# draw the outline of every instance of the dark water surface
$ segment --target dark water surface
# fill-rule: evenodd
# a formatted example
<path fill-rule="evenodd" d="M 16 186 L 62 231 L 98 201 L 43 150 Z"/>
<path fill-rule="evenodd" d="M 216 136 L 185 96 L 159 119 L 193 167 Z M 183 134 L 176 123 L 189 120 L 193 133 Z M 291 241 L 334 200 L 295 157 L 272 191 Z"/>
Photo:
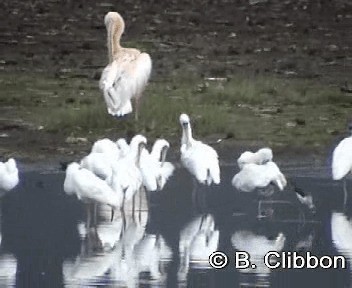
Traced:
<path fill-rule="evenodd" d="M 1 206 L 0 287 L 221 287 L 351 287 L 350 261 L 352 257 L 352 223 L 347 219 L 351 211 L 349 201 L 345 210 L 343 206 L 342 183 L 333 182 L 324 175 L 289 172 L 290 176 L 302 190 L 312 192 L 317 210 L 316 215 L 312 214 L 296 200 L 294 193 L 288 188 L 283 192 L 278 192 L 264 202 L 254 194 L 237 192 L 230 184 L 234 171 L 234 167 L 222 167 L 222 185 L 218 187 L 198 187 L 198 203 L 191 203 L 191 193 L 193 188 L 191 176 L 182 169 L 177 170 L 163 191 L 150 195 L 148 207 L 143 197 L 141 212 L 132 217 L 131 212 L 126 208 L 126 227 L 123 233 L 120 213 L 116 213 L 114 221 L 110 222 L 110 208 L 101 207 L 97 231 L 85 229 L 85 208 L 76 198 L 66 196 L 63 190 L 64 173 L 41 174 L 37 172 L 26 172 L 21 175 L 21 183 L 16 189 L 2 198 Z M 285 269 L 271 270 L 264 266 L 262 256 L 270 250 L 310 252 L 315 255 L 344 255 L 348 263 L 346 269 Z M 217 243 L 218 249 L 229 255 L 230 263 L 226 268 L 217 270 L 210 267 L 206 257 Z M 258 269 L 234 269 L 234 254 L 236 250 L 247 250 Z M 258 212 L 269 216 L 258 219 Z"/>

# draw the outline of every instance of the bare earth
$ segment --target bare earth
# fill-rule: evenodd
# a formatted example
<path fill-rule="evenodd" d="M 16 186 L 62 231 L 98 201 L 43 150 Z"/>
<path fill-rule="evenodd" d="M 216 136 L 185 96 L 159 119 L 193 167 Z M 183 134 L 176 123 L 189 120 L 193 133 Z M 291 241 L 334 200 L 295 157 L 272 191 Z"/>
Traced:
<path fill-rule="evenodd" d="M 277 0 L 260 1 L 250 0 L 219 0 L 141 1 L 72 1 L 68 0 L 28 1 L 3 0 L 0 4 L 0 75 L 10 74 L 19 75 L 36 73 L 60 79 L 67 77 L 86 78 L 96 82 L 107 61 L 103 18 L 106 12 L 113 10 L 120 12 L 127 22 L 123 41 L 147 51 L 153 58 L 153 73 L 151 82 L 172 77 L 173 71 L 186 68 L 192 73 L 207 77 L 225 77 L 229 75 L 280 75 L 287 77 L 310 79 L 348 90 L 352 72 L 352 2 L 348 0 L 285 1 Z M 88 150 L 90 143 L 66 143 L 60 133 L 49 133 L 17 120 L 21 118 L 10 106 L 2 105 L 0 121 L 1 151 L 4 157 L 17 156 L 24 162 L 48 162 L 79 157 Z M 291 151 L 292 155 L 299 155 L 307 161 L 325 161 L 327 149 L 307 151 L 303 149 Z M 227 156 L 245 145 L 258 146 L 262 145 L 254 139 L 248 143 L 238 143 L 234 140 L 216 146 L 221 150 L 220 155 Z M 288 157 L 284 148 L 277 153 L 284 159 Z M 216 136 L 210 137 L 209 142 L 216 140 Z M 171 158 L 177 158 L 177 150 Z M 97 98 L 101 96 L 97 87 Z M 307 153 L 313 156 L 306 158 Z"/>

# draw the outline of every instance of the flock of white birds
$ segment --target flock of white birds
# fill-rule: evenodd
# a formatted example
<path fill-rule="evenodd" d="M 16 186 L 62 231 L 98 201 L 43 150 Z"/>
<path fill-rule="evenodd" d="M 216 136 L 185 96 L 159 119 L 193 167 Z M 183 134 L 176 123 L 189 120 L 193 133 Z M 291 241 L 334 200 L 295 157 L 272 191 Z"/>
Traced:
<path fill-rule="evenodd" d="M 124 212 L 127 201 L 132 203 L 132 214 L 134 219 L 135 199 L 139 195 L 141 204 L 142 193 L 146 192 L 147 200 L 149 193 L 163 190 L 168 180 L 174 174 L 175 165 L 165 160 L 170 144 L 166 139 L 156 139 L 150 153 L 147 148 L 147 139 L 141 135 L 135 135 L 128 144 L 124 137 L 114 141 L 107 138 L 101 139 L 94 143 L 89 154 L 78 162 L 72 162 L 67 166 L 63 189 L 69 195 L 74 195 L 87 205 L 87 220 L 85 230 L 88 234 L 93 222 L 94 230 L 104 235 L 97 223 L 97 208 L 100 204 L 112 207 L 111 224 L 116 210 L 120 210 L 123 229 L 117 228 L 116 237 L 109 235 L 105 241 L 103 236 L 101 240 L 108 243 L 110 238 L 115 239 L 110 246 L 116 248 L 111 255 L 97 256 L 96 260 L 89 259 L 90 266 L 77 265 L 82 261 L 87 261 L 86 257 L 76 260 L 76 264 L 68 263 L 66 271 L 78 278 L 86 276 L 85 267 L 89 268 L 87 273 L 91 276 L 93 270 L 98 274 L 104 274 L 113 260 L 120 259 L 113 269 L 127 273 L 116 273 L 115 277 L 128 277 L 146 269 L 150 271 L 154 278 L 160 277 L 159 268 L 160 260 L 170 258 L 171 252 L 160 235 L 145 235 L 144 227 L 133 222 L 126 226 Z M 131 100 L 135 100 L 135 117 L 137 121 L 141 97 L 151 74 L 152 63 L 149 55 L 133 48 L 124 48 L 119 43 L 125 27 L 124 19 L 116 12 L 108 12 L 104 20 L 107 31 L 107 42 L 109 63 L 104 69 L 99 83 L 109 114 L 120 117 L 133 112 Z M 273 160 L 273 151 L 269 148 L 263 148 L 255 152 L 247 151 L 241 154 L 237 161 L 239 172 L 233 176 L 231 183 L 238 191 L 250 193 L 257 192 L 265 196 L 271 196 L 277 189 L 283 192 L 290 183 Z M 196 189 L 197 184 L 206 185 L 220 185 L 221 177 L 218 153 L 210 146 L 193 138 L 190 117 L 186 114 L 181 114 L 179 120 L 182 130 L 180 153 L 181 164 L 193 177 Z M 180 281 L 186 280 L 190 262 L 206 263 L 210 254 L 218 248 L 219 240 L 219 232 L 215 227 L 214 219 L 209 213 L 193 218 L 181 231 L 179 244 L 180 262 L 178 277 Z M 238 231 L 231 236 L 232 247 L 257 255 L 260 260 L 266 252 L 273 250 L 280 251 L 284 247 L 285 237 L 281 232 L 274 241 L 247 231 Z M 341 141 L 334 150 L 332 161 L 332 180 L 343 180 L 344 206 L 347 200 L 346 175 L 352 172 L 352 124 L 349 128 L 350 135 Z M 19 172 L 15 160 L 11 158 L 6 162 L 0 162 L 0 197 L 17 186 L 19 182 Z M 342 215 L 334 213 L 332 219 L 332 229 L 334 241 L 342 248 L 351 246 L 344 240 L 352 237 L 345 237 L 351 230 L 351 225 Z M 310 209 L 314 208 L 312 196 L 295 188 L 296 198 Z M 98 263 L 105 263 L 101 267 Z M 267 268 L 263 267 L 263 274 Z"/>
<path fill-rule="evenodd" d="M 175 167 L 172 163 L 166 161 L 166 157 L 170 144 L 164 139 L 156 140 L 150 153 L 146 148 L 147 140 L 143 135 L 135 135 L 129 144 L 124 138 L 113 141 L 107 138 L 96 141 L 92 147 L 91 153 L 83 158 L 79 163 L 75 162 L 68 165 L 64 185 L 64 191 L 70 195 L 75 195 L 87 205 L 88 211 L 87 226 L 91 225 L 91 206 L 94 207 L 93 221 L 96 225 L 96 217 L 97 205 L 108 205 L 114 210 L 119 209 L 122 213 L 126 202 L 131 201 L 135 202 L 135 197 L 145 190 L 149 192 L 162 190 L 174 171 Z M 125 27 L 124 19 L 116 12 L 108 12 L 104 20 L 107 31 L 107 42 L 109 63 L 103 71 L 100 81 L 100 89 L 102 90 L 109 114 L 119 117 L 132 112 L 132 98 L 136 103 L 136 118 L 138 118 L 138 109 L 142 93 L 149 79 L 152 65 L 149 55 L 133 48 L 125 48 L 119 43 Z M 283 191 L 289 183 L 273 159 L 273 154 L 271 148 L 264 148 L 254 152 L 247 151 L 240 155 L 237 161 L 240 171 L 232 178 L 232 184 L 238 191 L 251 192 L 258 189 L 269 195 L 273 193 L 273 186 Z M 193 138 L 191 124 L 189 116 L 181 113 L 179 120 L 182 128 L 182 134 L 180 152 L 182 165 L 189 171 L 197 182 L 205 185 L 220 184 L 220 168 L 218 155 L 214 148 L 200 141 Z M 340 142 L 333 152 L 332 171 L 332 179 L 337 180 L 344 178 L 352 169 L 352 125 L 349 129 L 351 135 Z M 13 189 L 19 182 L 18 171 L 15 160 L 11 158 L 5 163 L 0 162 L 0 196 L 5 192 Z M 299 201 L 308 206 L 313 206 L 311 196 L 297 190 L 296 194 Z M 346 180 L 344 181 L 345 203 L 347 198 Z"/>
<path fill-rule="evenodd" d="M 72 162 L 67 166 L 64 184 L 64 191 L 69 195 L 76 195 L 78 199 L 87 204 L 87 226 L 91 227 L 91 210 L 90 205 L 94 207 L 93 221 L 96 226 L 96 217 L 97 205 L 109 205 L 113 210 L 118 209 L 123 215 L 125 203 L 133 200 L 133 212 L 136 195 L 140 195 L 144 191 L 150 192 L 161 191 L 169 179 L 173 174 L 175 167 L 172 163 L 166 161 L 167 152 L 170 146 L 168 141 L 164 139 L 157 139 L 150 152 L 146 149 L 147 139 L 141 135 L 135 135 L 129 143 L 123 138 L 119 139 L 115 142 L 106 138 L 96 141 L 93 145 L 90 153 L 79 162 Z M 273 154 L 271 148 L 263 148 L 255 152 L 247 151 L 241 154 L 237 161 L 239 172 L 234 175 L 231 183 L 238 191 L 245 192 L 258 191 L 266 196 L 270 195 L 275 191 L 275 187 L 281 191 L 285 189 L 288 183 L 285 176 L 273 160 Z M 193 138 L 191 124 L 189 116 L 185 114 L 181 114 L 179 119 L 182 130 L 180 153 L 181 164 L 185 167 L 198 183 L 205 185 L 220 184 L 220 168 L 218 155 L 215 149 L 208 145 Z M 345 176 L 352 171 L 352 127 L 348 127 L 351 135 L 345 138 L 338 144 L 333 153 L 332 164 L 332 180 L 339 180 L 344 179 L 344 204 L 346 204 L 347 193 Z M 19 181 L 18 169 L 15 161 L 12 157 L 6 162 L 0 162 L 0 186 L 1 196 L 15 187 Z M 307 195 L 297 189 L 296 194 L 298 200 L 309 208 L 313 207 L 311 194 Z"/>

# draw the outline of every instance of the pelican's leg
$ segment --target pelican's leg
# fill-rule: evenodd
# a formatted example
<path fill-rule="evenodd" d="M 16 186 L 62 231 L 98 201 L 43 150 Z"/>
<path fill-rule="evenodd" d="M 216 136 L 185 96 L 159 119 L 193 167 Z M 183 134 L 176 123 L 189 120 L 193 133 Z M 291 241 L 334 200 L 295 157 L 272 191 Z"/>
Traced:
<path fill-rule="evenodd" d="M 136 98 L 135 96 L 135 121 L 138 121 L 138 115 L 140 104 L 140 96 L 139 94 Z"/>
<path fill-rule="evenodd" d="M 347 188 L 347 184 L 346 177 L 343 181 L 344 198 L 343 207 L 344 211 L 346 209 L 347 199 L 348 193 Z"/>

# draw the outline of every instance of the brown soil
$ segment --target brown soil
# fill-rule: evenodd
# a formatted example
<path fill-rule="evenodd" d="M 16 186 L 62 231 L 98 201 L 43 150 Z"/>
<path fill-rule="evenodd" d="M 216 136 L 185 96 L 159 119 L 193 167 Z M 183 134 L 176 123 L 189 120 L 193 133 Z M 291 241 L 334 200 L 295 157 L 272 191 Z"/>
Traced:
<path fill-rule="evenodd" d="M 205 77 L 218 77 L 233 76 L 237 74 L 262 75 L 280 74 L 286 77 L 310 78 L 339 87 L 346 88 L 352 71 L 352 39 L 350 35 L 352 24 L 352 3 L 348 0 L 318 0 L 314 1 L 294 0 L 232 0 L 203 0 L 155 1 L 151 0 L 117 1 L 69 0 L 25 1 L 3 0 L 0 4 L 0 70 L 10 73 L 44 73 L 53 77 L 63 78 L 70 70 L 70 77 L 83 77 L 96 81 L 99 77 L 101 69 L 106 65 L 105 28 L 103 21 L 105 13 L 112 10 L 119 11 L 126 20 L 126 30 L 122 40 L 127 44 L 137 46 L 151 54 L 153 61 L 153 70 L 152 81 L 172 77 L 173 71 L 184 69 L 191 73 L 196 73 Z M 70 157 L 78 151 L 87 150 L 88 144 L 74 145 L 66 144 L 60 135 L 51 134 L 23 125 L 14 126 L 12 121 L 1 120 L 0 125 L 0 134 L 11 131 L 13 138 L 1 138 L 3 155 L 9 156 L 14 151 L 21 151 L 23 160 L 48 160 L 63 156 Z M 0 107 L 3 115 L 14 115 L 5 107 Z"/>

